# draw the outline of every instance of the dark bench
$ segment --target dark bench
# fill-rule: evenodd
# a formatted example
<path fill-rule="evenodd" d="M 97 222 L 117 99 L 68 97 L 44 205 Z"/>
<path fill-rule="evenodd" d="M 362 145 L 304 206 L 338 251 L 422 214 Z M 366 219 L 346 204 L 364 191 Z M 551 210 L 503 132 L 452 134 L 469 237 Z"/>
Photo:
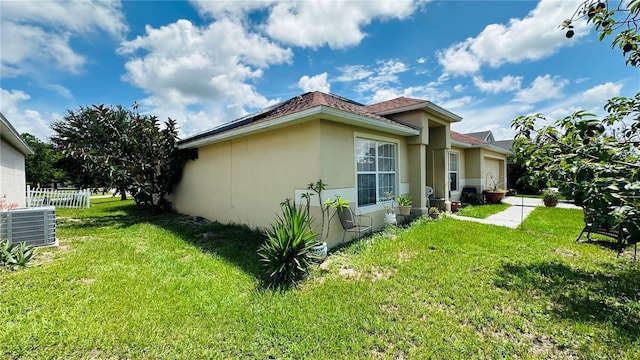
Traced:
<path fill-rule="evenodd" d="M 618 247 L 618 257 L 626 245 L 633 243 L 634 245 L 634 260 L 637 260 L 637 239 L 631 239 L 631 236 L 627 229 L 623 226 L 612 226 L 608 224 L 600 224 L 597 226 L 593 225 L 596 219 L 594 212 L 587 207 L 583 207 L 585 226 L 575 242 L 579 242 L 585 232 L 588 240 L 592 240 L 590 236 L 592 233 L 609 237 L 616 240 Z"/>
<path fill-rule="evenodd" d="M 461 196 L 460 200 L 463 204 L 476 205 L 481 205 L 485 203 L 485 198 L 483 194 L 478 194 L 476 187 L 464 187 Z"/>

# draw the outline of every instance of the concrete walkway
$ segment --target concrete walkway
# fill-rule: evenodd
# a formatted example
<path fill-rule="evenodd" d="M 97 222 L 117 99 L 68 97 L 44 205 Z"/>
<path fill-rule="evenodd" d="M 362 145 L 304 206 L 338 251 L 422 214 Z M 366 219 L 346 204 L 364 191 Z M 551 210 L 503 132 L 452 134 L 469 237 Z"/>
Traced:
<path fill-rule="evenodd" d="M 482 219 L 460 216 L 452 213 L 450 216 L 457 219 L 495 225 L 504 226 L 512 228 L 517 228 L 521 223 L 533 210 L 537 206 L 544 206 L 542 199 L 521 197 L 515 196 L 517 197 L 505 197 L 502 201 L 505 203 L 511 204 L 512 206 L 503 211 L 490 216 L 488 218 Z M 580 209 L 580 207 L 576 206 L 573 203 L 561 201 L 556 206 L 560 208 L 567 208 Z"/>

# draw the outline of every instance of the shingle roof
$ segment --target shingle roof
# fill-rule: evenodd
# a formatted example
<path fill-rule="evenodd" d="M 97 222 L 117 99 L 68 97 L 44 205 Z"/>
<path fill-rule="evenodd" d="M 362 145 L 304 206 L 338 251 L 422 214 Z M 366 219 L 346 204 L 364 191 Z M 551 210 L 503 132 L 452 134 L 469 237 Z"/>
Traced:
<path fill-rule="evenodd" d="M 380 113 L 406 107 L 411 106 L 417 105 L 423 103 L 427 103 L 427 101 L 419 99 L 403 97 L 398 97 L 390 100 L 366 106 L 367 110 L 373 113 Z"/>
<path fill-rule="evenodd" d="M 512 150 L 514 140 L 498 140 L 490 143 L 500 147 L 508 150 Z"/>
<path fill-rule="evenodd" d="M 319 106 L 323 106 L 348 112 L 372 119 L 391 124 L 404 126 L 414 128 L 413 126 L 377 115 L 366 106 L 351 100 L 335 95 L 316 91 L 303 94 L 257 112 L 243 117 L 202 133 L 194 135 L 179 142 L 181 144 L 204 138 L 225 132 L 231 130 L 249 126 L 304 111 Z"/>
<path fill-rule="evenodd" d="M 492 136 L 492 132 L 490 131 L 480 131 L 482 132 L 467 133 L 466 135 L 474 137 L 484 141 L 488 141 L 489 137 Z"/>
<path fill-rule="evenodd" d="M 451 140 L 452 139 L 461 142 L 470 144 L 475 145 L 487 144 L 486 142 L 482 140 L 468 134 L 463 134 L 452 131 L 450 131 Z"/>

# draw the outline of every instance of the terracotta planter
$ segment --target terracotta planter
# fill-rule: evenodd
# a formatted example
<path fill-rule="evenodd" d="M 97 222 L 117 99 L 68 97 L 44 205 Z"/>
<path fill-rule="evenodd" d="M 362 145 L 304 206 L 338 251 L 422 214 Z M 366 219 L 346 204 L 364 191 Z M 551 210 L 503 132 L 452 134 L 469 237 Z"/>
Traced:
<path fill-rule="evenodd" d="M 399 214 L 402 215 L 410 215 L 411 206 L 399 206 Z"/>
<path fill-rule="evenodd" d="M 505 193 L 501 191 L 486 191 L 484 192 L 487 203 L 492 204 L 499 204 L 503 198 Z"/>
<path fill-rule="evenodd" d="M 557 200 L 553 199 L 543 199 L 543 202 L 546 207 L 556 207 L 558 202 Z"/>

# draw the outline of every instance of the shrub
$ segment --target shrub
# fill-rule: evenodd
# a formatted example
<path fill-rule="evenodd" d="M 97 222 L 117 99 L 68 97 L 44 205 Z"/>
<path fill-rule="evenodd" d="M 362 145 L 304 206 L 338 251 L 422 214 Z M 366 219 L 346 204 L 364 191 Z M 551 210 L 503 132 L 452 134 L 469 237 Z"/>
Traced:
<path fill-rule="evenodd" d="M 542 197 L 543 200 L 552 201 L 558 201 L 559 197 L 559 192 L 553 189 L 548 189 L 544 191 Z"/>
<path fill-rule="evenodd" d="M 265 280 L 269 287 L 276 287 L 287 288 L 303 278 L 315 257 L 310 251 L 312 247 L 318 244 L 315 239 L 317 235 L 312 230 L 311 223 L 302 207 L 296 207 L 295 202 L 288 199 L 281 204 L 282 216 L 278 216 L 271 229 L 266 232 L 267 239 L 263 245 L 259 248 L 258 253 L 263 266 Z"/>
<path fill-rule="evenodd" d="M 34 258 L 36 253 L 34 248 L 31 246 L 25 244 L 27 243 L 14 244 L 10 244 L 8 240 L 0 241 L 0 266 L 10 267 L 17 266 L 27 266 L 30 261 Z"/>

